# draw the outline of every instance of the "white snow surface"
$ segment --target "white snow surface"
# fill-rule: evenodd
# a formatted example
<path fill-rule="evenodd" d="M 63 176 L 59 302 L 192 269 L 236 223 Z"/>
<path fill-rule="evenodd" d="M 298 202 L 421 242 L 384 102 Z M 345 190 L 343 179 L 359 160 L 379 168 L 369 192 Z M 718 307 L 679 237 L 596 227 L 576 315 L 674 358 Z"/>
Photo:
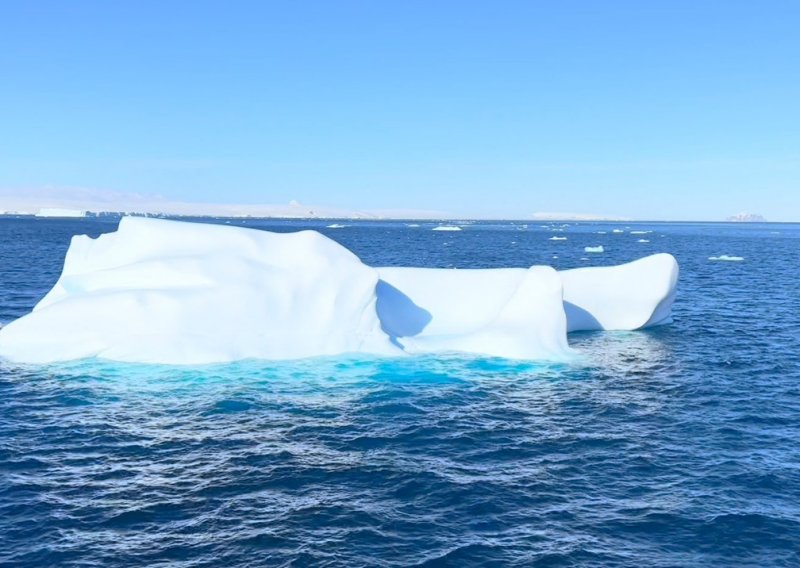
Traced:
<path fill-rule="evenodd" d="M 558 273 L 550 267 L 487 269 L 370 268 L 338 243 L 316 232 L 276 233 L 237 227 L 126 216 L 116 232 L 97 237 L 77 236 L 72 240 L 59 281 L 31 313 L 0 329 L 0 357 L 22 363 L 48 363 L 93 357 L 126 362 L 178 364 L 221 363 L 246 359 L 278 360 L 362 352 L 383 356 L 450 351 L 523 359 L 566 360 L 573 355 L 566 338 L 567 331 L 590 329 L 634 329 L 668 322 L 677 278 L 677 262 L 668 254 L 655 255 L 618 267 L 582 268 Z"/>
<path fill-rule="evenodd" d="M 659 253 L 619 266 L 578 268 L 559 272 L 564 288 L 564 303 L 569 331 L 598 330 L 632 330 L 670 323 L 672 306 L 674 301 L 679 271 L 677 262 L 671 254 Z"/>
<path fill-rule="evenodd" d="M 478 269 L 378 268 L 381 280 L 378 291 L 377 309 L 385 330 L 409 353 L 427 353 L 443 351 L 459 351 L 510 358 L 564 360 L 571 354 L 566 338 L 566 321 L 562 303 L 562 284 L 555 270 L 544 265 L 528 268 Z"/>

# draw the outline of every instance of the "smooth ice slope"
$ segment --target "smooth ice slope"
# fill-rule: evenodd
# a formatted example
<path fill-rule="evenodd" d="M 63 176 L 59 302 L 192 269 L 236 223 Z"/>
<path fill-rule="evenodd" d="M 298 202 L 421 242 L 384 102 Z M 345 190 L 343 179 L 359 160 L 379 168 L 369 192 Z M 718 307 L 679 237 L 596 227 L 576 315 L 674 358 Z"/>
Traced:
<path fill-rule="evenodd" d="M 354 352 L 389 354 L 401 352 L 383 332 L 375 310 L 377 273 L 345 248 L 314 231 L 283 234 L 232 227 L 139 218 L 123 218 L 118 231 L 93 240 L 85 236 L 74 237 L 66 258 L 63 274 L 54 288 L 31 313 L 0 330 L 0 356 L 19 362 L 46 363 L 94 356 L 119 361 L 182 364 L 222 362 L 251 358 L 286 359 Z"/>
<path fill-rule="evenodd" d="M 562 285 L 557 273 L 550 267 L 537 266 L 527 269 L 476 269 L 378 268 L 381 280 L 378 289 L 378 314 L 387 333 L 410 353 L 426 353 L 444 351 L 458 351 L 513 358 L 563 360 L 571 355 L 566 340 L 566 322 L 562 302 Z"/>
<path fill-rule="evenodd" d="M 659 325 L 671 322 L 671 313 L 678 277 L 678 265 L 673 255 L 663 253 L 653 255 L 622 265 L 606 267 L 591 267 L 568 270 L 559 272 L 564 288 L 564 305 L 567 317 L 568 331 L 595 330 L 632 330 Z"/>

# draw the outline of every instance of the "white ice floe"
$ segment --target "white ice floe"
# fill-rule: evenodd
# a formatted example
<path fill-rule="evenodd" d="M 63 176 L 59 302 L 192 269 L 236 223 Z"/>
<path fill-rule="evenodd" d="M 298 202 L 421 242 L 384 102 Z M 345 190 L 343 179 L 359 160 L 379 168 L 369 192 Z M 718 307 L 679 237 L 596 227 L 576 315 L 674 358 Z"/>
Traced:
<path fill-rule="evenodd" d="M 614 229 L 613 228 L 612 233 L 619 234 L 624 233 L 624 230 L 620 229 Z"/>
<path fill-rule="evenodd" d="M 547 240 L 556 241 L 563 241 L 567 240 L 567 237 L 564 237 L 555 236 L 551 237 Z"/>
<path fill-rule="evenodd" d="M 642 235 L 652 233 L 652 231 L 640 230 L 633 230 L 635 231 L 630 231 L 630 233 L 628 234 L 635 235 Z"/>
<path fill-rule="evenodd" d="M 346 228 L 347 226 L 348 225 L 335 223 L 333 224 L 327 225 L 327 227 L 325 228 L 332 229 L 337 229 Z"/>
<path fill-rule="evenodd" d="M 637 242 L 640 243 L 648 243 L 651 242 L 647 239 L 638 239 Z"/>
<path fill-rule="evenodd" d="M 632 330 L 669 323 L 678 279 L 678 264 L 672 255 L 663 253 L 653 255 L 622 265 L 606 267 L 590 267 L 573 269 L 559 272 L 564 288 L 564 305 L 567 317 L 568 331 L 595 330 Z"/>
<path fill-rule="evenodd" d="M 436 231 L 460 231 L 463 229 L 462 228 L 458 226 L 448 225 L 441 225 L 436 227 L 435 227 L 431 230 Z"/>
<path fill-rule="evenodd" d="M 718 256 L 712 256 L 707 259 L 713 261 L 743 261 L 745 257 L 737 256 L 722 255 Z"/>
<path fill-rule="evenodd" d="M 588 246 L 584 247 L 584 252 L 589 253 L 603 253 L 605 248 L 601 245 L 598 246 Z"/>
<path fill-rule="evenodd" d="M 678 270 L 670 255 L 658 255 L 617 267 L 575 269 L 559 273 L 549 267 L 474 270 L 368 267 L 347 249 L 317 232 L 273 233 L 246 228 L 130 217 L 122 219 L 118 230 L 95 239 L 84 236 L 73 237 L 59 281 L 31 313 L 0 329 L 0 357 L 19 362 L 46 363 L 92 357 L 131 362 L 179 364 L 219 363 L 253 358 L 278 360 L 348 353 L 391 355 L 452 351 L 525 359 L 566 360 L 572 355 L 566 340 L 567 329 L 634 329 L 667 321 Z"/>

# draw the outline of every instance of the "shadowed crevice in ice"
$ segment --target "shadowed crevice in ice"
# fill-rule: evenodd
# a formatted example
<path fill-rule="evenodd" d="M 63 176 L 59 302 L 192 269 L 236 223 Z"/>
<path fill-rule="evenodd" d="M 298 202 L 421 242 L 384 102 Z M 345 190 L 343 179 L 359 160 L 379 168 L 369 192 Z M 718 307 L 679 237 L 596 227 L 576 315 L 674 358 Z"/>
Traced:
<path fill-rule="evenodd" d="M 564 301 L 563 304 L 568 324 L 569 331 L 593 330 L 602 329 L 602 325 L 589 311 L 576 305 L 572 302 Z"/>
<path fill-rule="evenodd" d="M 420 334 L 431 321 L 432 317 L 431 313 L 417 305 L 403 292 L 383 280 L 379 280 L 376 289 L 377 298 L 376 307 L 382 328 L 396 344 L 399 337 L 411 337 Z"/>

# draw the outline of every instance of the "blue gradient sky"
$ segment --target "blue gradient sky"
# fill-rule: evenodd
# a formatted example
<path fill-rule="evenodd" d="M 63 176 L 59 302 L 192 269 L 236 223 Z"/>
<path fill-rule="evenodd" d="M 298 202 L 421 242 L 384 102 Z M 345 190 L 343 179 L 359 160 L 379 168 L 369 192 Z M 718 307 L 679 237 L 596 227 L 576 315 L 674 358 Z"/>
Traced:
<path fill-rule="evenodd" d="M 157 194 L 169 199 L 209 202 L 280 203 L 291 201 L 351 208 L 437 209 L 466 215 L 523 217 L 537 211 L 583 212 L 651 219 L 720 219 L 743 210 L 761 213 L 772 220 L 800 220 L 800 3 L 792 1 L 538 2 L 249 2 L 62 1 L 20 2 L 0 4 L 0 188 L 21 193 L 43 187 Z"/>

